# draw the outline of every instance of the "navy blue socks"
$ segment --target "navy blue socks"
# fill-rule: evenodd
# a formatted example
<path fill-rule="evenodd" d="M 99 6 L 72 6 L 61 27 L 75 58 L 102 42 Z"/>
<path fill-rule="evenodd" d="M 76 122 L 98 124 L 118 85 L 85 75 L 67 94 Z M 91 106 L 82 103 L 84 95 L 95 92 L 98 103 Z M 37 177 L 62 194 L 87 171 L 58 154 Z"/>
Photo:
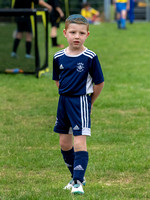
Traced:
<path fill-rule="evenodd" d="M 73 180 L 80 180 L 78 181 L 83 182 L 84 175 L 87 167 L 88 161 L 88 152 L 86 151 L 77 151 L 79 152 L 75 152 L 74 167 L 73 176 Z"/>
<path fill-rule="evenodd" d="M 62 155 L 66 165 L 68 168 L 70 172 L 72 177 L 73 177 L 73 180 L 80 180 L 78 181 L 83 182 L 84 175 L 87 167 L 88 161 L 88 152 L 86 151 L 82 151 L 74 152 L 74 148 L 70 149 L 72 150 L 66 151 L 61 150 Z"/>
<path fill-rule="evenodd" d="M 70 149 L 72 150 L 66 151 L 61 150 L 62 156 L 63 154 L 63 160 L 64 158 L 65 163 L 68 168 L 70 172 L 72 177 L 73 177 L 73 173 L 74 159 L 74 148 Z"/>

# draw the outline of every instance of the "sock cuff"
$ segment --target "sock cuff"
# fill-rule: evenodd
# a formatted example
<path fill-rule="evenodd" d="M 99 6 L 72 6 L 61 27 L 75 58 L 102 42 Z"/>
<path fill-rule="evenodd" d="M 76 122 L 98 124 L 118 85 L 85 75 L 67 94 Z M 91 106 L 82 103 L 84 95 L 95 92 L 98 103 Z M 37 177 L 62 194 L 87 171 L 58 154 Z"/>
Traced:
<path fill-rule="evenodd" d="M 76 153 L 75 151 L 75 156 L 87 156 L 88 158 L 88 152 L 86 151 L 77 151 Z"/>
<path fill-rule="evenodd" d="M 64 155 L 74 154 L 74 148 L 71 149 L 67 151 L 65 151 L 61 149 L 61 153 Z"/>
<path fill-rule="evenodd" d="M 16 41 L 20 41 L 22 39 L 16 38 L 15 39 Z"/>

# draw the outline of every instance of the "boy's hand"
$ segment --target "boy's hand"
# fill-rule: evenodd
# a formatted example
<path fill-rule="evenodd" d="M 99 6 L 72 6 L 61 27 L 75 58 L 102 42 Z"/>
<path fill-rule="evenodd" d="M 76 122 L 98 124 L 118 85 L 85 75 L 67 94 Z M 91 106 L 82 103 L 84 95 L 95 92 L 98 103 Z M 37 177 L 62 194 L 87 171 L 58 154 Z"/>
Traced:
<path fill-rule="evenodd" d="M 61 8 L 60 7 L 56 7 L 56 9 L 62 19 L 64 16 L 64 14 Z"/>
<path fill-rule="evenodd" d="M 104 82 L 101 83 L 96 85 L 95 84 L 93 90 L 94 90 L 92 95 L 91 104 L 91 110 L 92 108 L 94 103 L 97 98 L 100 94 L 103 88 L 104 84 Z"/>
<path fill-rule="evenodd" d="M 59 88 L 59 81 L 55 81 L 57 87 Z"/>

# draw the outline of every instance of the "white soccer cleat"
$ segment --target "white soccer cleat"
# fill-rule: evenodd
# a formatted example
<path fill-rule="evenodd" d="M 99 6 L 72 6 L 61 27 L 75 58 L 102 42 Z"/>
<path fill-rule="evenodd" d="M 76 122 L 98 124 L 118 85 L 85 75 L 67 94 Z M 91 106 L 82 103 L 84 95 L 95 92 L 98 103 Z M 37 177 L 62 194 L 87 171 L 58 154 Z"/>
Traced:
<path fill-rule="evenodd" d="M 74 183 L 72 178 L 69 183 L 62 189 L 67 190 L 71 190 L 73 186 Z M 85 176 L 82 183 L 82 184 L 84 187 L 86 183 Z"/>
<path fill-rule="evenodd" d="M 73 183 L 73 179 L 71 179 L 71 181 L 62 189 L 67 190 L 68 190 L 72 189 Z"/>
<path fill-rule="evenodd" d="M 71 193 L 74 194 L 84 194 L 84 192 L 83 187 L 81 182 L 77 180 L 78 181 L 74 181 L 74 185 L 72 187 Z"/>

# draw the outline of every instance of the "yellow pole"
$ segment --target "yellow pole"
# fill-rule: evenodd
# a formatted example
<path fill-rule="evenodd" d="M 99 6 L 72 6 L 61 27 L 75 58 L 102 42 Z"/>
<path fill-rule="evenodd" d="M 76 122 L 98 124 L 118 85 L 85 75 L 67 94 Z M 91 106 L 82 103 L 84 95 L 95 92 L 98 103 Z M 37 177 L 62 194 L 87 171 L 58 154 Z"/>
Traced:
<path fill-rule="evenodd" d="M 15 0 L 12 0 L 11 4 L 11 8 L 14 8 Z"/>
<path fill-rule="evenodd" d="M 65 5 L 66 15 L 66 19 L 69 15 L 69 1 L 67 0 L 65 0 Z"/>
<path fill-rule="evenodd" d="M 35 17 L 31 16 L 30 17 L 32 28 L 32 33 L 34 38 L 35 34 L 35 29 L 34 26 L 35 28 L 34 23 L 34 18 Z M 32 9 L 34 9 L 34 3 L 32 1 L 31 8 Z"/>

